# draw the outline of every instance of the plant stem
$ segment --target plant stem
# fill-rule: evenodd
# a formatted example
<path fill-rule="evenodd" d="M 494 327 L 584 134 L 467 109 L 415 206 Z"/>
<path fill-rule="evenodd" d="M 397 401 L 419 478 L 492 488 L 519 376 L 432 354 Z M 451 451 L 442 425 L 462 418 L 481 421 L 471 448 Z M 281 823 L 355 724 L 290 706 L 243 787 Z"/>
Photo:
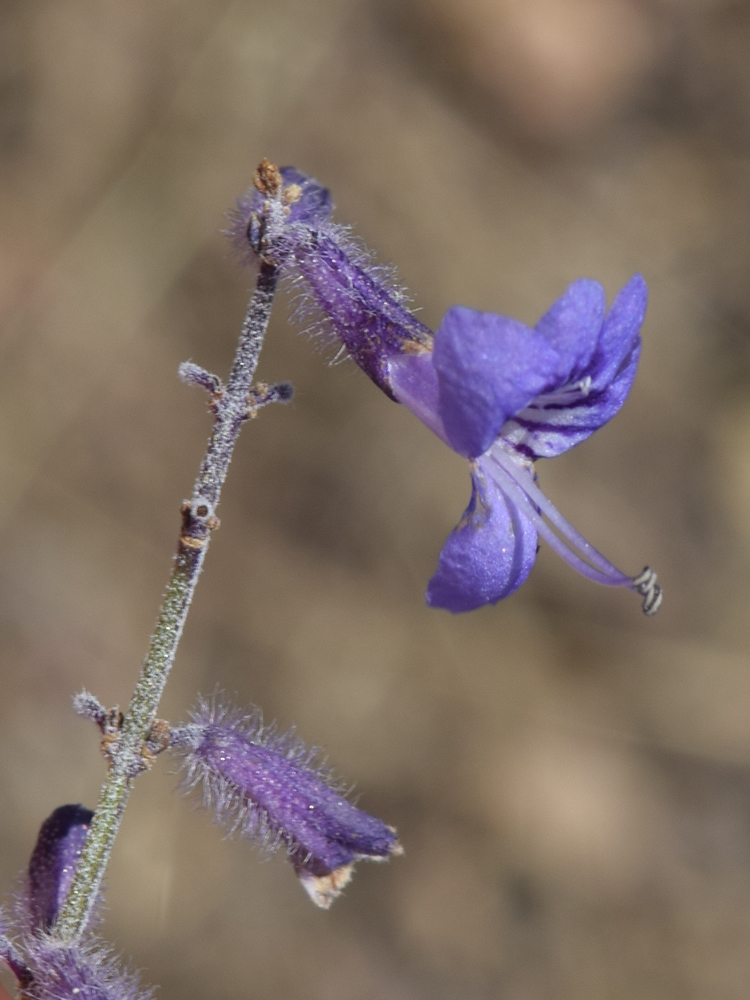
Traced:
<path fill-rule="evenodd" d="M 274 265 L 261 261 L 256 287 L 247 310 L 227 386 L 217 388 L 212 397 L 215 422 L 190 500 L 182 506 L 182 527 L 175 561 L 149 649 L 127 712 L 118 733 L 105 749 L 111 763 L 73 881 L 52 933 L 64 943 L 79 938 L 91 913 L 135 777 L 149 766 L 149 756 L 144 747 L 156 717 L 157 708 L 168 677 L 209 544 L 211 531 L 219 525 L 215 512 L 241 426 L 253 412 L 252 383 L 270 314 L 279 271 Z"/>

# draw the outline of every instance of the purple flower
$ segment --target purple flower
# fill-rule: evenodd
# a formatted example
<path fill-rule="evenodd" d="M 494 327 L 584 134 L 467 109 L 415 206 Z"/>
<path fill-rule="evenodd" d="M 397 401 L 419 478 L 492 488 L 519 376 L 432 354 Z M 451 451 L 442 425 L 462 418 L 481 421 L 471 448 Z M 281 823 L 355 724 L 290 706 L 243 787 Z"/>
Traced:
<path fill-rule="evenodd" d="M 29 865 L 27 877 L 28 907 L 32 929 L 50 929 L 65 899 L 74 875 L 76 865 L 85 841 L 93 814 L 90 810 L 80 805 L 65 805 L 55 810 L 42 825 Z"/>
<path fill-rule="evenodd" d="M 575 282 L 532 330 L 510 318 L 460 307 L 448 310 L 435 336 L 409 312 L 391 273 L 373 265 L 368 255 L 354 244 L 346 230 L 313 213 L 285 221 L 278 212 L 265 231 L 264 255 L 293 273 L 302 293 L 302 318 L 315 311 L 321 325 L 386 394 L 405 405 L 452 449 L 469 459 L 473 494 L 461 521 L 445 543 L 426 594 L 429 605 L 458 613 L 506 598 L 525 581 L 534 562 L 540 536 L 580 573 L 602 584 L 632 588 L 642 596 L 644 612 L 654 614 L 662 599 L 655 573 L 647 567 L 635 578 L 622 573 L 566 522 L 537 486 L 534 460 L 556 456 L 589 436 L 618 412 L 632 385 L 638 363 L 647 292 L 644 280 L 637 275 L 621 290 L 608 314 L 602 286 L 586 279 Z"/>
<path fill-rule="evenodd" d="M 247 716 L 225 705 L 201 703 L 190 725 L 173 730 L 171 745 L 185 756 L 185 788 L 202 783 L 204 804 L 213 808 L 217 821 L 242 835 L 260 839 L 271 851 L 283 845 L 308 895 L 317 905 L 327 909 L 350 879 L 355 861 L 361 860 L 384 860 L 403 851 L 393 828 L 350 804 L 332 780 L 330 771 L 315 762 L 319 752 L 308 749 L 292 734 L 278 734 L 273 727 L 264 727 L 258 710 Z"/>
<path fill-rule="evenodd" d="M 473 495 L 461 521 L 446 541 L 427 591 L 428 604 L 455 612 L 467 611 L 510 595 L 525 581 L 534 562 L 540 536 L 574 568 L 599 584 L 629 587 L 642 595 L 645 614 L 655 614 L 661 602 L 661 589 L 649 567 L 633 579 L 616 568 L 564 519 L 537 486 L 534 460 L 558 455 L 587 438 L 620 410 L 635 376 L 641 346 L 640 329 L 645 314 L 647 291 L 644 279 L 636 275 L 619 293 L 607 314 L 603 287 L 590 279 L 575 281 L 532 330 L 508 317 L 453 306 L 446 314 L 436 334 L 433 351 L 419 355 L 403 354 L 388 361 L 388 375 L 392 393 L 453 449 L 470 460 Z"/>

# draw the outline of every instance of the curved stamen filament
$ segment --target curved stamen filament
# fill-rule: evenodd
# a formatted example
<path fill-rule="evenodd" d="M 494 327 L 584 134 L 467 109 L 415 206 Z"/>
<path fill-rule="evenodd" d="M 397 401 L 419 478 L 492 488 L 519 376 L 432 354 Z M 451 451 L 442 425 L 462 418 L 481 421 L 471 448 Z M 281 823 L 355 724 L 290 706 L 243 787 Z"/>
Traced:
<path fill-rule="evenodd" d="M 533 524 L 539 534 L 561 558 L 579 572 L 595 582 L 609 586 L 632 586 L 632 580 L 613 568 L 614 573 L 606 574 L 588 563 L 552 530 L 523 490 L 505 471 L 501 466 L 491 472 L 492 477 L 503 492 Z"/>
<path fill-rule="evenodd" d="M 628 577 L 611 563 L 566 521 L 535 483 L 530 472 L 516 463 L 502 448 L 496 447 L 486 456 L 495 468 L 485 468 L 498 486 L 532 523 L 542 538 L 570 565 L 583 575 L 603 585 L 628 587 L 643 596 L 642 609 L 649 617 L 657 612 L 662 602 L 662 591 L 654 571 L 647 566 L 636 578 Z M 561 538 L 553 531 L 552 526 L 560 532 Z M 550 525 L 543 518 L 548 517 Z"/>
<path fill-rule="evenodd" d="M 489 457 L 499 468 L 531 502 L 529 506 L 535 511 L 536 517 L 542 523 L 538 510 L 546 517 L 568 543 L 570 547 L 582 556 L 605 576 L 609 585 L 623 586 L 632 586 L 632 579 L 618 569 L 566 520 L 538 487 L 529 473 L 499 449 L 493 449 Z"/>

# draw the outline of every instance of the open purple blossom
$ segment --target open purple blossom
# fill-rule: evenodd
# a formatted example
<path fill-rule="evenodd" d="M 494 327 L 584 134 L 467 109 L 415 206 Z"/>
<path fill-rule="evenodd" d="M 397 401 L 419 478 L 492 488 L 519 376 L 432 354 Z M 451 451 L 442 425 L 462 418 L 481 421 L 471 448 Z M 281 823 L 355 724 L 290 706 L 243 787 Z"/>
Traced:
<path fill-rule="evenodd" d="M 260 840 L 270 850 L 283 846 L 303 886 L 315 904 L 327 909 L 350 879 L 356 860 L 384 860 L 403 851 L 393 828 L 357 808 L 343 796 L 327 768 L 317 763 L 318 750 L 307 748 L 293 733 L 279 734 L 273 726 L 264 727 L 258 709 L 247 715 L 225 705 L 201 703 L 192 716 L 192 724 L 172 730 L 171 746 L 184 756 L 186 772 L 183 787 L 202 784 L 204 804 L 213 809 L 216 820 L 233 832 Z"/>
<path fill-rule="evenodd" d="M 507 597 L 525 581 L 536 557 L 538 538 L 542 538 L 576 570 L 600 584 L 632 588 L 642 595 L 645 614 L 657 612 L 662 593 L 649 567 L 633 579 L 616 568 L 565 520 L 537 486 L 534 460 L 554 457 L 586 439 L 619 411 L 633 383 L 641 347 L 640 329 L 645 312 L 648 289 L 638 274 L 620 291 L 608 313 L 603 287 L 590 279 L 575 281 L 532 330 L 510 318 L 459 307 L 449 309 L 435 335 L 434 351 L 420 355 L 403 354 L 390 360 L 388 370 L 392 393 L 453 449 L 470 460 L 472 497 L 463 518 L 445 544 L 427 592 L 427 603 L 458 613 Z"/>
<path fill-rule="evenodd" d="M 647 567 L 633 578 L 620 571 L 568 523 L 538 488 L 534 460 L 554 457 L 586 439 L 619 411 L 633 383 L 641 347 L 640 332 L 648 294 L 644 280 L 636 275 L 620 292 L 608 313 L 603 286 L 592 280 L 575 281 L 532 330 L 511 318 L 461 307 L 451 307 L 434 335 L 409 312 L 391 274 L 378 269 L 342 228 L 328 221 L 327 212 L 278 220 L 267 229 L 263 252 L 296 275 L 305 295 L 304 304 L 315 310 L 359 366 L 390 397 L 406 406 L 451 448 L 469 460 L 473 494 L 462 519 L 446 541 L 426 594 L 428 604 L 455 612 L 468 611 L 510 595 L 528 578 L 541 537 L 576 570 L 598 583 L 630 588 L 642 595 L 644 612 L 656 613 L 663 597 L 654 572 Z M 236 237 L 253 228 L 240 214 Z M 307 179 L 311 192 L 316 182 Z"/>

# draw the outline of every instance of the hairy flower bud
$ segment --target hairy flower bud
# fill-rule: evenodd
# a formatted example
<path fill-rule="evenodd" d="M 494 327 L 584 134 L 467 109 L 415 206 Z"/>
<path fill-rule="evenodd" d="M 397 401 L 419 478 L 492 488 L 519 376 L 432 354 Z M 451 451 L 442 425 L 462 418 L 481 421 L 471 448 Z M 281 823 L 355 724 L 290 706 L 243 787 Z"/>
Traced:
<path fill-rule="evenodd" d="M 247 716 L 225 705 L 201 703 L 193 716 L 193 724 L 173 730 L 171 746 L 185 757 L 186 776 L 183 785 L 188 788 L 202 783 L 204 804 L 213 808 L 217 821 L 242 835 L 258 838 L 272 850 L 282 845 L 313 902 L 327 909 L 349 880 L 356 860 L 384 860 L 403 851 L 393 828 L 357 808 L 343 797 L 325 768 L 315 763 L 318 751 L 308 749 L 292 734 L 278 734 L 273 727 L 264 727 L 258 710 Z"/>
<path fill-rule="evenodd" d="M 63 942 L 54 936 L 53 926 L 71 883 L 93 813 L 81 805 L 65 805 L 55 810 L 42 825 L 27 871 L 25 891 L 17 897 L 13 926 L 8 922 L 5 914 L 0 911 L 0 958 L 15 976 L 24 1000 L 152 1000 L 152 990 L 140 990 L 137 976 L 130 970 L 121 968 L 108 947 L 89 933 L 76 942 Z M 18 937 L 18 945 L 11 940 L 13 930 Z"/>
<path fill-rule="evenodd" d="M 383 391 L 392 396 L 387 374 L 387 364 L 392 357 L 405 352 L 426 350 L 432 347 L 432 334 L 406 307 L 406 293 L 396 285 L 392 269 L 375 263 L 371 255 L 357 245 L 346 228 L 329 222 L 332 206 L 330 192 L 313 179 L 289 167 L 280 170 L 283 186 L 275 199 L 253 188 L 239 201 L 232 219 L 230 234 L 236 247 L 261 255 L 284 269 L 284 273 L 295 281 L 299 293 L 297 317 L 312 333 L 339 342 L 342 351 L 348 354 Z"/>
<path fill-rule="evenodd" d="M 61 944 L 47 935 L 40 935 L 28 944 L 29 960 L 32 979 L 24 988 L 24 997 L 28 1000 L 152 1000 L 153 991 L 140 989 L 137 975 L 130 970 L 121 968 L 107 947 L 96 941 L 90 940 L 85 943 Z"/>
<path fill-rule="evenodd" d="M 74 875 L 77 862 L 84 844 L 93 812 L 81 805 L 65 805 L 56 809 L 42 824 L 30 861 L 27 876 L 29 917 L 32 930 L 46 930 L 52 926 L 65 899 Z"/>

